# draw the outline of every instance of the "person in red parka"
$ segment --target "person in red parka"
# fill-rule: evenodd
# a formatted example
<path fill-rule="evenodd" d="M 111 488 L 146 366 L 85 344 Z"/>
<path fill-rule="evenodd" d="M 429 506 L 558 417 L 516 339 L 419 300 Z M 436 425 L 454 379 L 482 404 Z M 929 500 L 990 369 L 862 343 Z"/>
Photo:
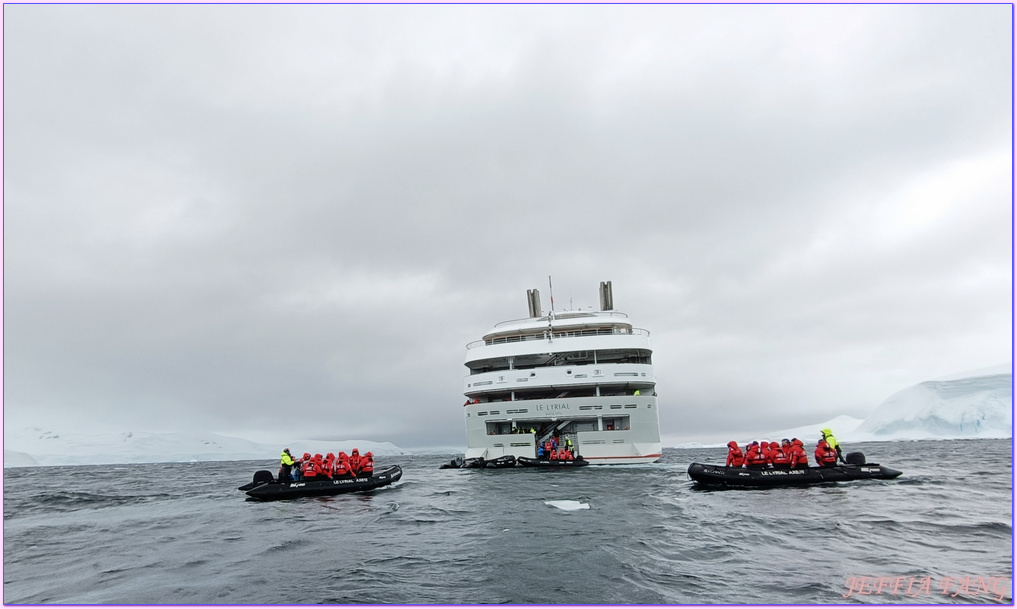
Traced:
<path fill-rule="evenodd" d="M 837 453 L 829 445 L 825 439 L 821 439 L 817 444 L 814 455 L 819 467 L 832 467 L 836 465 L 837 461 Z"/>
<path fill-rule="evenodd" d="M 790 467 L 793 469 L 807 469 L 809 465 L 808 459 L 801 440 L 794 438 L 790 444 L 791 448 L 789 449 L 788 454 L 790 461 Z"/>
<path fill-rule="evenodd" d="M 769 457 L 769 461 L 774 469 L 781 469 L 785 470 L 790 468 L 790 459 L 781 446 L 774 442 L 771 445 L 771 451 Z"/>
<path fill-rule="evenodd" d="M 302 462 L 302 480 L 317 480 L 318 478 L 319 467 L 313 458 L 311 459 L 307 459 Z"/>
<path fill-rule="evenodd" d="M 367 477 L 373 476 L 374 462 L 373 452 L 367 451 L 363 457 L 361 465 L 360 475 Z"/>
<path fill-rule="evenodd" d="M 728 444 L 729 452 L 727 457 L 726 466 L 729 467 L 743 467 L 745 459 L 744 456 L 736 441 L 730 441 Z"/>
<path fill-rule="evenodd" d="M 349 465 L 350 469 L 354 476 L 358 476 L 360 472 L 361 464 L 362 459 L 359 453 L 358 448 L 353 448 L 349 457 Z"/>
<path fill-rule="evenodd" d="M 352 473 L 350 469 L 349 458 L 344 452 L 340 451 L 334 463 L 333 477 L 337 478 L 342 477 L 349 477 Z"/>
<path fill-rule="evenodd" d="M 747 468 L 752 469 L 764 469 L 767 461 L 766 457 L 763 453 L 760 443 L 754 441 L 749 447 L 749 448 L 745 455 L 745 463 Z"/>
<path fill-rule="evenodd" d="M 320 454 L 315 454 L 312 460 L 314 467 L 315 472 L 319 479 L 322 478 L 328 477 L 328 474 L 325 469 L 323 461 L 323 456 Z"/>

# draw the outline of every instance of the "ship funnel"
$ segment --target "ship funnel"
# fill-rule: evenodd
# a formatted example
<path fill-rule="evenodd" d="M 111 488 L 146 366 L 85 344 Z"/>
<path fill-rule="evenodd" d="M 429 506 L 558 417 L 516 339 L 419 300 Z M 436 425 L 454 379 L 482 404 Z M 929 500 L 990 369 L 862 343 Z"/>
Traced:
<path fill-rule="evenodd" d="M 533 289 L 531 290 L 527 290 L 527 296 L 529 311 L 529 316 L 532 318 L 536 318 L 541 316 L 541 305 L 538 289 Z"/>
<path fill-rule="evenodd" d="M 601 310 L 606 311 L 613 310 L 613 298 L 611 281 L 600 282 L 600 302 Z"/>

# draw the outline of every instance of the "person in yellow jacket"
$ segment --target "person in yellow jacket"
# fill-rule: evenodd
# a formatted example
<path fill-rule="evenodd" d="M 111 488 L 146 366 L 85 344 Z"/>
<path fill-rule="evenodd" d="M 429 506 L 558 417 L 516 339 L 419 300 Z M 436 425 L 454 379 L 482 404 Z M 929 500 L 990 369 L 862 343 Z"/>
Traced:
<path fill-rule="evenodd" d="M 838 460 L 845 463 L 846 462 L 842 454 L 842 450 L 838 442 L 837 442 L 830 429 L 821 429 L 822 439 L 826 441 L 830 448 L 836 451 Z"/>
<path fill-rule="evenodd" d="M 291 470 L 295 462 L 288 448 L 286 448 L 281 452 L 280 463 L 280 468 L 278 478 L 279 482 L 288 482 L 292 481 Z"/>

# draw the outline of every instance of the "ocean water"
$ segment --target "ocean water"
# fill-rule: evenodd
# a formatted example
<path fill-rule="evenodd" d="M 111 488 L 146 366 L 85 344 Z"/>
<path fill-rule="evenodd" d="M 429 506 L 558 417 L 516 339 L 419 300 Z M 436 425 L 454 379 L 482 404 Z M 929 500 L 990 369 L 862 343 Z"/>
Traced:
<path fill-rule="evenodd" d="M 1013 544 L 1012 440 L 875 443 L 844 446 L 905 473 L 895 481 L 861 481 L 805 488 L 754 490 L 702 490 L 685 475 L 689 462 L 723 462 L 724 449 L 667 449 L 660 464 L 562 469 L 438 470 L 452 455 L 382 457 L 377 466 L 400 463 L 405 473 L 398 484 L 363 494 L 262 503 L 249 501 L 236 487 L 249 481 L 256 469 L 276 470 L 275 460 L 210 463 L 19 468 L 4 470 L 4 603 L 9 604 L 298 604 L 326 603 L 411 604 L 516 604 L 897 603 L 906 604 L 989 603 L 1012 604 Z"/>

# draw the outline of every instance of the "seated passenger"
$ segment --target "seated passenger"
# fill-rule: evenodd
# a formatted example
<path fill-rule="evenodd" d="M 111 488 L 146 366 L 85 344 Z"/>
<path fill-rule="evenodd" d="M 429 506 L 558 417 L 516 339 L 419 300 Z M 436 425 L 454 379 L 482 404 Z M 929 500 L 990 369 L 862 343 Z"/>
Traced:
<path fill-rule="evenodd" d="M 560 457 L 564 460 L 569 461 L 573 460 L 573 455 L 571 451 L 568 447 L 567 447 L 563 449 L 563 453 Z"/>
<path fill-rule="evenodd" d="M 369 451 L 365 453 L 361 466 L 361 475 L 366 477 L 370 477 L 373 475 L 374 463 L 373 453 Z"/>
<path fill-rule="evenodd" d="M 771 445 L 771 450 L 769 458 L 771 464 L 774 469 L 790 469 L 790 459 L 781 446 L 774 442 Z"/>
<path fill-rule="evenodd" d="M 329 476 L 324 467 L 322 454 L 315 454 L 312 460 L 316 472 L 318 477 L 321 478 L 329 477 Z"/>
<path fill-rule="evenodd" d="M 744 455 L 735 441 L 730 441 L 728 444 L 729 452 L 727 457 L 726 466 L 729 467 L 742 467 L 744 464 Z"/>
<path fill-rule="evenodd" d="M 333 477 L 336 478 L 350 477 L 352 473 L 350 469 L 348 458 L 342 458 L 346 457 L 344 453 L 340 453 L 340 457 L 335 460 L 333 468 Z"/>
<path fill-rule="evenodd" d="M 791 469 L 807 469 L 809 466 L 807 456 L 804 450 L 802 441 L 796 438 L 791 441 L 791 447 L 788 453 Z"/>
<path fill-rule="evenodd" d="M 746 467 L 750 469 L 764 469 L 767 461 L 766 456 L 763 454 L 761 446 L 759 442 L 754 441 L 750 445 L 745 457 Z"/>
<path fill-rule="evenodd" d="M 550 456 L 550 460 L 559 460 L 560 457 L 559 452 L 556 447 L 551 451 Z"/>
<path fill-rule="evenodd" d="M 825 439 L 821 439 L 817 444 L 814 455 L 818 466 L 821 467 L 834 467 L 837 462 L 837 454 L 827 443 Z"/>
<path fill-rule="evenodd" d="M 351 454 L 349 458 L 349 467 L 354 476 L 359 475 L 360 471 L 361 463 L 362 459 L 357 448 L 353 448 Z"/>
<path fill-rule="evenodd" d="M 302 462 L 302 480 L 317 480 L 317 469 L 313 460 L 309 459 Z"/>

